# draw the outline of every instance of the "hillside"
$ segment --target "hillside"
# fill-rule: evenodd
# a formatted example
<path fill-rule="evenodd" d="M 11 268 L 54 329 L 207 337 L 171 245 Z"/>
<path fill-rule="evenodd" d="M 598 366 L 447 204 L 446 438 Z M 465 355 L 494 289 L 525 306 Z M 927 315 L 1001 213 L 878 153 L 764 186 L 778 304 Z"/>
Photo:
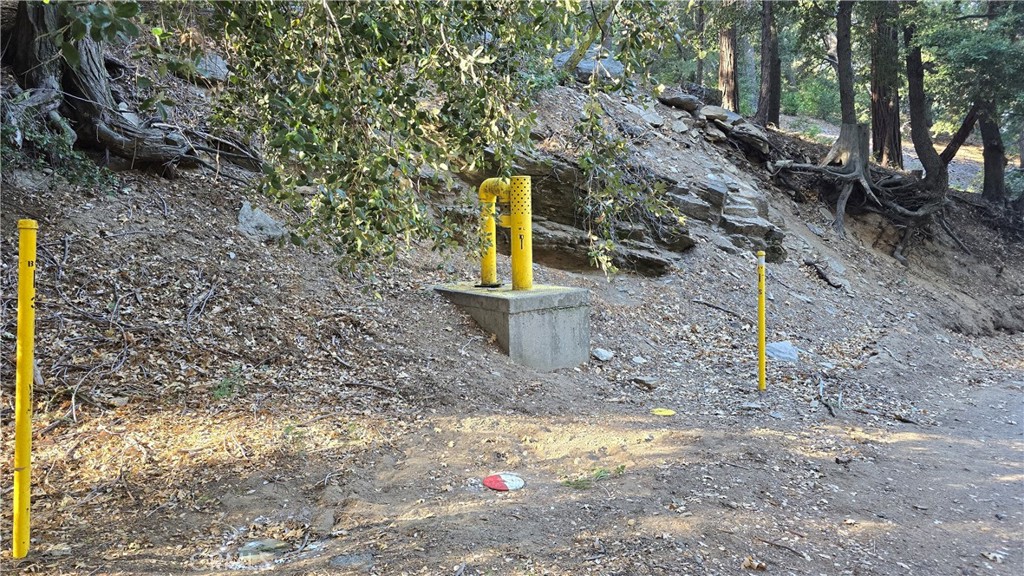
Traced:
<path fill-rule="evenodd" d="M 238 229 L 238 212 L 245 200 L 283 221 L 288 214 L 233 182 L 199 171 L 183 171 L 173 181 L 134 171 L 118 172 L 116 189 L 101 194 L 47 171 L 3 171 L 3 476 L 10 479 L 17 218 L 40 221 L 38 328 L 32 553 L 21 563 L 3 559 L 4 570 L 59 574 L 233 573 L 244 569 L 286 574 L 726 574 L 760 566 L 786 574 L 1017 574 L 1022 568 L 1024 416 L 1024 249 L 993 231 L 969 200 L 953 202 L 949 221 L 973 254 L 962 253 L 945 235 L 921 240 L 903 266 L 890 257 L 897 232 L 877 215 L 851 219 L 846 240 L 832 233 L 829 208 L 816 200 L 798 202 L 727 142 L 634 119 L 641 132 L 630 142 L 635 158 L 659 178 L 671 176 L 699 199 L 709 180 L 727 180 L 732 217 L 761 219 L 782 233 L 783 258 L 769 266 L 769 341 L 791 341 L 800 351 L 799 363 L 770 362 L 768 393 L 756 393 L 754 242 L 721 220 L 690 216 L 692 247 L 676 254 L 658 246 L 659 275 L 605 274 L 577 266 L 536 266 L 536 281 L 587 288 L 592 293 L 592 346 L 615 354 L 570 370 L 542 373 L 513 364 L 471 320 L 431 291 L 434 284 L 474 279 L 477 264 L 469 253 L 438 254 L 421 245 L 408 248 L 395 266 L 357 279 L 336 272 L 332 251 L 252 240 Z M 579 93 L 558 87 L 541 98 L 542 150 L 559 158 Z M 607 102 L 618 119 L 675 113 L 660 103 L 625 98 Z M 481 477 L 506 470 L 523 476 L 525 489 L 503 494 L 482 488 Z M 806 145 L 783 133 L 773 135 L 797 149 Z M 652 416 L 652 408 L 671 408 L 672 417 Z M 508 259 L 501 256 L 499 274 L 508 276 Z"/>

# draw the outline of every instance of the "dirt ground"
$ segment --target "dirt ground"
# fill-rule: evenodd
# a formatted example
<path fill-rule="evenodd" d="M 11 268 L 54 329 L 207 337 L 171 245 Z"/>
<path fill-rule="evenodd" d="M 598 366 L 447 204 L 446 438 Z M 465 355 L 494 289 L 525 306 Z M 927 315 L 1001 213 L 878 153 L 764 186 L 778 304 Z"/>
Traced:
<path fill-rule="evenodd" d="M 40 223 L 38 357 L 45 383 L 36 387 L 32 550 L 25 561 L 2 560 L 5 572 L 51 574 L 654 574 L 730 574 L 760 570 L 780 574 L 1020 574 L 1024 561 L 1024 249 L 1003 241 L 960 204 L 952 222 L 976 255 L 963 254 L 940 238 L 917 244 L 906 268 L 889 257 L 895 235 L 882 222 L 862 218 L 850 223 L 851 239 L 834 237 L 825 207 L 772 197 L 774 220 L 786 225 L 789 260 L 768 267 L 768 341 L 789 340 L 801 350 L 798 364 L 770 361 L 767 392 L 756 392 L 754 263 L 749 255 L 730 255 L 705 242 L 689 251 L 679 272 L 657 279 L 537 268 L 537 281 L 588 288 L 592 296 L 592 345 L 615 353 L 611 360 L 545 374 L 511 363 L 488 335 L 430 289 L 436 283 L 472 279 L 476 265 L 468 257 L 411 249 L 396 266 L 358 284 L 333 273 L 330 253 L 250 242 L 233 227 L 243 191 L 198 173 L 170 182 L 126 171 L 121 190 L 100 196 L 46 183 L 3 196 L 3 539 L 9 543 L 13 421 L 12 367 L 16 217 L 35 217 Z M 526 487 L 506 494 L 482 487 L 481 478 L 500 471 L 520 475 Z M 832 287 L 805 258 L 827 263 L 842 286 Z M 278 550 L 248 552 L 253 541 Z M 653 408 L 670 408 L 675 416 L 655 416 Z"/>
<path fill-rule="evenodd" d="M 337 273 L 331 250 L 254 242 L 237 231 L 238 209 L 246 199 L 283 220 L 288 215 L 230 182 L 196 171 L 171 181 L 136 171 L 119 172 L 115 187 L 102 191 L 63 183 L 60 173 L 4 169 L 0 237 L 0 373 L 2 548 L 10 549 L 17 218 L 39 220 L 37 331 L 31 552 L 25 560 L 0 559 L 5 574 L 296 574 L 710 575 L 765 571 L 776 574 L 851 575 L 1021 574 L 1024 569 L 1024 249 L 989 228 L 975 206 L 956 201 L 947 220 L 973 253 L 960 252 L 945 235 L 916 241 L 905 268 L 891 257 L 897 232 L 876 217 L 851 218 L 845 240 L 834 235 L 827 207 L 772 194 L 770 219 L 786 231 L 787 261 L 768 267 L 768 341 L 789 341 L 800 350 L 798 363 L 770 361 L 767 392 L 756 392 L 756 276 L 753 255 L 728 253 L 706 240 L 687 252 L 679 271 L 659 278 L 535 267 L 536 282 L 587 288 L 591 295 L 591 347 L 610 351 L 613 358 L 546 374 L 510 362 L 490 335 L 431 289 L 436 284 L 474 279 L 478 265 L 470 256 L 411 247 L 393 267 L 351 277 Z M 707 171 L 697 149 L 715 148 L 699 141 L 676 151 L 680 175 Z M 482 486 L 484 476 L 513 472 L 526 482 L 521 490 L 500 493 Z M 969 182 L 980 166 L 967 147 L 950 175 L 954 186 Z M 501 257 L 499 274 L 508 279 L 508 259 Z M 191 87 L 182 101 L 203 96 Z"/>

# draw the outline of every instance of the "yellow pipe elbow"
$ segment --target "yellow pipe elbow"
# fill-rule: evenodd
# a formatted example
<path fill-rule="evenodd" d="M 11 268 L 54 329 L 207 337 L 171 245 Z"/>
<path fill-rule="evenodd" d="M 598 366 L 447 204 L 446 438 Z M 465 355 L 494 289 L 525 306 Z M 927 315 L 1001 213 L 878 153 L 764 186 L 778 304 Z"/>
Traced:
<path fill-rule="evenodd" d="M 483 181 L 478 190 L 478 196 L 480 204 L 480 248 L 481 254 L 480 287 L 495 287 L 500 285 L 497 279 L 495 205 L 502 187 L 502 181 L 496 177 Z"/>

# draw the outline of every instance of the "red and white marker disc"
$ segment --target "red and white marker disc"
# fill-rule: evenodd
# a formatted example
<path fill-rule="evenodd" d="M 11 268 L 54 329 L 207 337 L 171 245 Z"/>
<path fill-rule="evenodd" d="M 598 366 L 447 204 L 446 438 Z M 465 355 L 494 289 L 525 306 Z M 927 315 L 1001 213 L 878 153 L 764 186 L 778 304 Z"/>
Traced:
<path fill-rule="evenodd" d="M 522 488 L 525 484 L 522 478 L 516 475 L 508 473 L 502 473 L 489 476 L 483 479 L 484 486 L 497 491 L 513 491 Z"/>

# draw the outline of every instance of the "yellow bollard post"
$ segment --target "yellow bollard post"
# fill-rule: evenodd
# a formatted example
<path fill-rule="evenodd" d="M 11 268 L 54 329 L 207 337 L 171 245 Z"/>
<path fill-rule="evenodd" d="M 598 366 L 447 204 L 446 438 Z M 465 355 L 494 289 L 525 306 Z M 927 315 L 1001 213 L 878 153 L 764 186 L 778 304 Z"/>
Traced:
<path fill-rule="evenodd" d="M 497 280 L 496 245 L 496 237 L 495 210 L 496 194 L 491 191 L 493 179 L 489 179 L 479 186 L 478 196 L 481 210 L 480 220 L 481 247 L 481 276 L 480 287 L 496 287 L 501 285 Z"/>
<path fill-rule="evenodd" d="M 532 215 L 531 180 L 529 176 L 512 176 L 511 181 L 510 200 L 511 223 L 511 242 L 512 278 L 513 290 L 529 290 L 533 288 L 532 253 Z"/>
<path fill-rule="evenodd" d="M 766 391 L 766 321 L 765 252 L 763 251 L 757 251 L 758 292 L 758 391 Z"/>
<path fill-rule="evenodd" d="M 20 220 L 18 224 L 19 232 L 19 271 L 17 325 L 16 362 L 15 433 L 12 555 L 16 559 L 26 557 L 30 540 L 32 397 L 32 390 L 34 370 L 34 348 L 35 298 L 34 277 L 35 273 L 37 222 L 33 220 Z"/>

